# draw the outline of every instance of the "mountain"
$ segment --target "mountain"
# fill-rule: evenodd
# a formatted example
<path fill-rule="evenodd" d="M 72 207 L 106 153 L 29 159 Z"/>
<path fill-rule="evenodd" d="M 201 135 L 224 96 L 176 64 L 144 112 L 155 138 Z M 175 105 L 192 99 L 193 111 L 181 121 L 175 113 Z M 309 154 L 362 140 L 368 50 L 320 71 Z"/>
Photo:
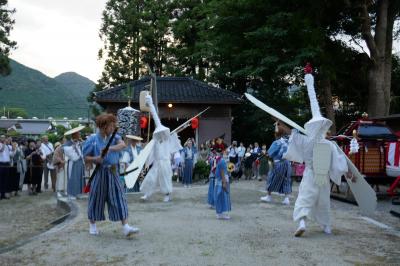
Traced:
<path fill-rule="evenodd" d="M 68 88 L 69 92 L 70 92 L 78 97 L 80 97 L 82 94 L 89 95 L 93 89 L 95 85 L 95 83 L 87 78 L 80 75 L 74 72 L 66 72 L 59 75 L 54 78 L 57 82 L 67 88 Z"/>
<path fill-rule="evenodd" d="M 30 117 L 35 116 L 41 118 L 45 118 L 50 116 L 55 117 L 66 117 L 71 118 L 86 117 L 88 112 L 88 105 L 87 98 L 94 85 L 90 80 L 75 73 L 71 72 L 61 74 L 55 78 L 51 78 L 40 72 L 31 68 L 25 66 L 13 60 L 10 60 L 10 65 L 12 69 L 12 73 L 8 76 L 0 78 L 0 107 L 15 107 L 24 108 L 28 113 Z"/>

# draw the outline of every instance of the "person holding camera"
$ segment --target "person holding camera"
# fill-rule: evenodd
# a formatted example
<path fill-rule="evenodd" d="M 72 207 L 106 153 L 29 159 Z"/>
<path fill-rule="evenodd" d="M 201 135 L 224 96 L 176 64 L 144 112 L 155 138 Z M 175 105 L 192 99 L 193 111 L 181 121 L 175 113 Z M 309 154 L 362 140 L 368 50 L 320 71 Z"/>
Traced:
<path fill-rule="evenodd" d="M 53 192 L 57 191 L 56 190 L 56 183 L 57 175 L 56 170 L 52 162 L 53 155 L 54 153 L 54 149 L 53 144 L 49 142 L 48 137 L 46 135 L 42 137 L 42 142 L 40 147 L 42 152 L 45 156 L 45 159 L 43 163 L 44 183 L 44 187 L 47 191 L 48 187 L 48 178 L 50 172 L 50 174 Z"/>
<path fill-rule="evenodd" d="M 43 172 L 43 162 L 47 157 L 41 152 L 40 145 L 33 140 L 28 140 L 28 148 L 25 152 L 25 156 L 27 163 L 28 168 L 26 172 L 25 179 L 24 183 L 28 185 L 28 190 L 30 195 L 35 195 L 40 192 L 41 181 Z"/>

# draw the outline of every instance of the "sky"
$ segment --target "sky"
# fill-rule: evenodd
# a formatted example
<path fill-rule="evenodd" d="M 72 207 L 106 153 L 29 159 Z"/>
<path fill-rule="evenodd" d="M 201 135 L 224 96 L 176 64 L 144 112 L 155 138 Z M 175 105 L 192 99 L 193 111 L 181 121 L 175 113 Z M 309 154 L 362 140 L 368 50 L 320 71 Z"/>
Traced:
<path fill-rule="evenodd" d="M 104 63 L 97 59 L 98 50 L 102 47 L 102 43 L 99 37 L 99 29 L 101 25 L 101 18 L 106 0 L 9 0 L 9 6 L 17 10 L 14 16 L 16 22 L 10 36 L 12 40 L 17 41 L 17 49 L 12 52 L 11 58 L 27 66 L 38 70 L 51 77 L 54 77 L 62 73 L 72 71 L 84 76 L 95 82 L 100 78 Z M 394 52 L 400 53 L 400 42 L 394 42 Z"/>
<path fill-rule="evenodd" d="M 40 71 L 49 76 L 53 77 L 65 72 L 72 71 L 84 76 L 96 82 L 100 77 L 104 64 L 97 59 L 98 50 L 102 47 L 102 43 L 99 37 L 99 31 L 101 24 L 101 19 L 106 0 L 9 0 L 9 7 L 17 9 L 14 15 L 15 24 L 10 36 L 11 39 L 17 42 L 17 49 L 12 52 L 10 57 L 22 64 Z"/>

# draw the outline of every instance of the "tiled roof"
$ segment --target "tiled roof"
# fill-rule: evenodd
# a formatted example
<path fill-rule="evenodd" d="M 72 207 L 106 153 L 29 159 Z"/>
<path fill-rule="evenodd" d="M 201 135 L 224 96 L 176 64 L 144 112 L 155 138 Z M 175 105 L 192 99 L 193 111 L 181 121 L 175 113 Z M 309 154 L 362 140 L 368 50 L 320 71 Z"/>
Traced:
<path fill-rule="evenodd" d="M 157 77 L 157 85 L 158 103 L 181 103 L 226 104 L 240 104 L 241 102 L 240 95 L 230 91 L 209 85 L 203 82 L 186 77 Z M 127 102 L 126 89 L 127 84 L 123 84 L 112 88 L 97 92 L 96 91 L 95 98 L 98 103 L 111 102 Z M 131 88 L 134 88 L 134 93 L 132 102 L 138 102 L 140 91 L 147 90 L 150 83 L 150 77 L 146 76 L 138 80 L 129 83 Z"/>
<path fill-rule="evenodd" d="M 32 121 L 24 120 L 14 120 L 12 119 L 8 120 L 0 120 L 0 128 L 8 130 L 14 126 L 15 127 L 17 132 L 24 135 L 38 135 L 46 133 L 51 127 L 51 125 L 49 121 L 41 120 L 30 120 Z"/>

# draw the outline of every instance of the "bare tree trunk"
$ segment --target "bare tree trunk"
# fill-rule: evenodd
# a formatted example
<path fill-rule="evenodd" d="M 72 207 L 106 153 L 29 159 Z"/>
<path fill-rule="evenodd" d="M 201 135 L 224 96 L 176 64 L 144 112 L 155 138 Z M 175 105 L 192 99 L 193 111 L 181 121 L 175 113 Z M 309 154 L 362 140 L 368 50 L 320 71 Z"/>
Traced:
<path fill-rule="evenodd" d="M 326 112 L 326 117 L 330 120 L 332 121 L 331 131 L 332 135 L 336 135 L 336 128 L 335 113 L 333 107 L 332 92 L 331 79 L 327 76 L 324 75 L 322 78 L 321 83 L 322 92 L 323 96 L 323 101 Z"/>
<path fill-rule="evenodd" d="M 390 80 L 391 74 L 387 74 L 387 71 L 391 72 L 391 45 L 389 42 L 390 50 L 387 50 L 388 40 L 392 38 L 393 25 L 389 25 L 391 21 L 388 16 L 389 10 L 389 0 L 378 0 L 377 17 L 375 31 L 375 36 L 372 35 L 371 19 L 368 12 L 368 6 L 370 2 L 366 0 L 363 4 L 361 9 L 362 29 L 362 36 L 366 43 L 370 52 L 371 63 L 368 75 L 369 90 L 368 99 L 368 112 L 371 117 L 387 115 L 390 107 Z M 390 60 L 386 60 L 389 53 L 390 55 Z"/>
<path fill-rule="evenodd" d="M 371 117 L 382 116 L 386 115 L 386 106 L 385 108 L 386 103 L 384 87 L 385 83 L 385 66 L 384 61 L 377 64 L 372 64 L 368 72 L 368 80 L 369 88 L 368 99 L 368 103 L 367 107 L 369 116 Z"/>

